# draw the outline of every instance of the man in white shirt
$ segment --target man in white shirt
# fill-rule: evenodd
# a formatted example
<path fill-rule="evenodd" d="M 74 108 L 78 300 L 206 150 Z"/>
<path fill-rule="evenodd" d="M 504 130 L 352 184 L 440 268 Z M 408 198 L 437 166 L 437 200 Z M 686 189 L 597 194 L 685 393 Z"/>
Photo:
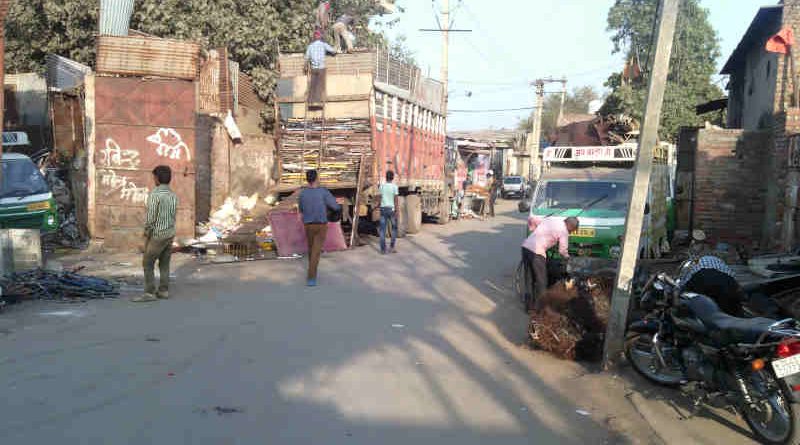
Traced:
<path fill-rule="evenodd" d="M 381 215 L 379 229 L 381 254 L 387 253 L 386 246 L 386 228 L 388 223 L 391 222 L 392 229 L 391 252 L 396 254 L 396 241 L 398 236 L 397 209 L 399 209 L 399 190 L 396 184 L 393 183 L 394 177 L 394 172 L 390 170 L 386 172 L 386 182 L 379 187 L 379 191 L 381 199 L 380 210 Z"/>

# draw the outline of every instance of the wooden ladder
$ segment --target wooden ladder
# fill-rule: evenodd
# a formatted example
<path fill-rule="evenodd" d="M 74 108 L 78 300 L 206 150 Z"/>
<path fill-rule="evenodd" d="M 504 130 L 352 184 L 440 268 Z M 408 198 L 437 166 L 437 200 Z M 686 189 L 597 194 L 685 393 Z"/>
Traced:
<path fill-rule="evenodd" d="M 307 77 L 306 99 L 304 103 L 303 136 L 301 166 L 302 172 L 306 171 L 305 161 L 306 155 L 306 148 L 308 140 L 310 103 L 309 103 L 311 88 L 311 69 L 309 65 L 307 72 L 309 73 Z M 321 99 L 321 129 L 318 149 L 316 170 L 317 168 L 318 172 L 322 165 L 322 157 L 325 150 L 325 136 L 326 126 L 325 109 L 327 104 L 326 99 L 326 94 L 323 93 Z"/>

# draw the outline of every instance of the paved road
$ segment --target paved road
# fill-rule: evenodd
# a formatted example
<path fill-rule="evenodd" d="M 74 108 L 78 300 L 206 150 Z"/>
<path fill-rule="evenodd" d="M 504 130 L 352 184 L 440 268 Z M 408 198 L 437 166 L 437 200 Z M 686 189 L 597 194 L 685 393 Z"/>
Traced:
<path fill-rule="evenodd" d="M 178 270 L 173 300 L 141 305 L 120 300 L 74 305 L 30 303 L 0 313 L 0 376 L 4 390 L 0 402 L 0 442 L 4 444 L 58 443 L 63 444 L 263 443 L 288 444 L 525 444 L 656 443 L 660 441 L 625 397 L 625 389 L 617 379 L 525 349 L 526 318 L 509 290 L 524 227 L 511 202 L 502 202 L 502 214 L 492 221 L 459 221 L 446 226 L 426 226 L 423 234 L 401 240 L 398 255 L 380 256 L 372 246 L 323 258 L 320 288 L 302 287 L 304 264 L 299 261 L 273 261 L 199 267 L 190 265 Z"/>

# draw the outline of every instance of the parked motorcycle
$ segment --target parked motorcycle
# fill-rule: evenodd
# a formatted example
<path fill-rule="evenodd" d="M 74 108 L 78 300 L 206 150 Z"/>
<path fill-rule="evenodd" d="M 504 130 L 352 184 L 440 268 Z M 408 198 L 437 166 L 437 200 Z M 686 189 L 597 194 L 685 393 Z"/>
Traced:
<path fill-rule="evenodd" d="M 703 295 L 681 291 L 677 283 L 666 274 L 658 274 L 648 281 L 639 300 L 639 307 L 646 315 L 630 324 L 625 354 L 636 371 L 655 383 L 667 386 L 681 386 L 694 397 L 697 409 L 706 404 L 731 409 L 743 417 L 759 441 L 769 444 L 800 444 L 800 323 L 793 319 L 777 320 L 766 318 L 738 318 L 725 314 L 712 299 Z"/>

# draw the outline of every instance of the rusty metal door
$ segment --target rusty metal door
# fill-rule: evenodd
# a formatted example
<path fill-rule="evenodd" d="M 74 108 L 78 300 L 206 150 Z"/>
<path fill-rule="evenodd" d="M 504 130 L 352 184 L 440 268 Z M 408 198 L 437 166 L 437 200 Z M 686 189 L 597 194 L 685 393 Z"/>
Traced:
<path fill-rule="evenodd" d="M 195 157 L 196 107 L 194 82 L 178 80 L 148 80 L 136 78 L 96 77 L 96 133 L 94 163 L 96 167 L 96 237 L 105 239 L 105 244 L 114 247 L 133 247 L 141 244 L 147 196 L 154 186 L 152 171 L 158 164 L 171 167 L 173 174 L 171 186 L 178 196 L 177 237 L 194 237 L 195 223 Z"/>

